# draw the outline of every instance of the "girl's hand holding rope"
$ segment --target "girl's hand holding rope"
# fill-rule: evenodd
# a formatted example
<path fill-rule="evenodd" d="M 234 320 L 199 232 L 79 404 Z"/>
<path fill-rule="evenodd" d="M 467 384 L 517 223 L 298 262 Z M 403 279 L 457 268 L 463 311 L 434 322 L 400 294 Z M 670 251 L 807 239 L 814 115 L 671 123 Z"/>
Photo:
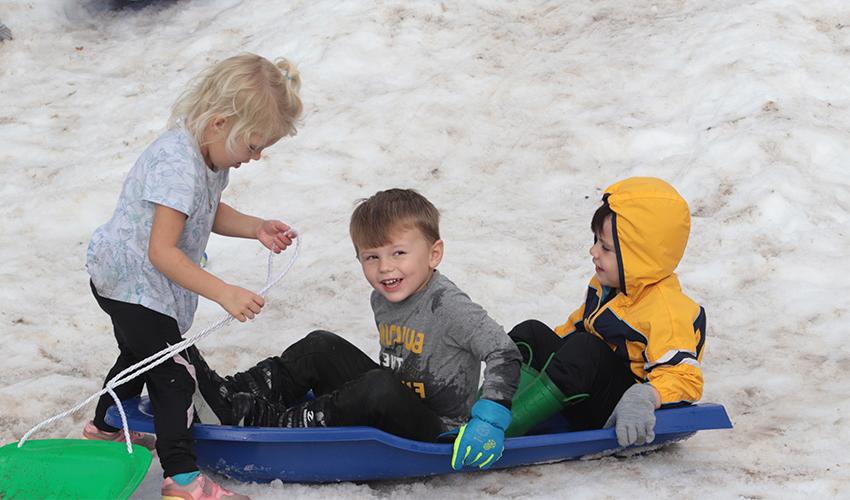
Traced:
<path fill-rule="evenodd" d="M 237 320 L 241 322 L 245 322 L 249 319 L 254 319 L 255 315 L 259 314 L 265 303 L 265 299 L 261 296 L 249 290 L 235 285 L 225 284 L 220 296 L 216 301 L 221 307 Z"/>
<path fill-rule="evenodd" d="M 278 220 L 265 220 L 257 227 L 256 234 L 256 238 L 267 248 L 271 250 L 275 253 L 279 253 L 287 248 L 297 236 L 294 230 L 288 225 Z"/>

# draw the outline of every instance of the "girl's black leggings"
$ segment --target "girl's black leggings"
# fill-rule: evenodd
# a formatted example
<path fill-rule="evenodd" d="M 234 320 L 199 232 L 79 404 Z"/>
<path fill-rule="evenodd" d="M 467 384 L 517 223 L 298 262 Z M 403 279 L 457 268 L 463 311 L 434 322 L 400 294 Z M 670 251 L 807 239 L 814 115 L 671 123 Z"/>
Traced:
<path fill-rule="evenodd" d="M 195 388 L 194 371 L 187 359 L 184 351 L 144 374 L 114 389 L 119 399 L 124 400 L 139 396 L 145 383 L 155 412 L 154 423 L 157 438 L 156 447 L 165 477 L 197 470 L 190 428 L 194 417 L 192 399 Z M 104 385 L 121 371 L 150 356 L 183 340 L 175 319 L 137 304 L 132 304 L 101 297 L 90 281 L 91 290 L 100 307 L 110 316 L 119 350 L 118 358 L 107 374 Z M 100 430 L 113 431 L 118 430 L 106 424 L 104 420 L 107 409 L 115 403 L 108 393 L 101 396 L 96 407 L 94 423 Z"/>

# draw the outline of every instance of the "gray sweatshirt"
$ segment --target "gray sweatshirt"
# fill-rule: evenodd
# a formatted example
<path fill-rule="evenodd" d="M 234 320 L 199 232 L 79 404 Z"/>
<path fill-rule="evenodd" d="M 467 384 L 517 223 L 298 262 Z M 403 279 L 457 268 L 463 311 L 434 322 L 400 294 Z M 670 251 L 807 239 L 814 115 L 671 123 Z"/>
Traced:
<path fill-rule="evenodd" d="M 502 402 L 510 401 L 518 385 L 521 356 L 515 344 L 482 307 L 475 303 L 452 282 L 435 270 L 426 288 L 399 303 L 388 302 L 378 291 L 372 291 L 371 302 L 380 336 L 380 365 L 392 369 L 400 379 L 420 396 L 431 409 L 441 417 L 447 429 L 459 426 L 468 420 L 472 406 L 478 398 L 481 362 L 486 363 L 481 398 Z"/>

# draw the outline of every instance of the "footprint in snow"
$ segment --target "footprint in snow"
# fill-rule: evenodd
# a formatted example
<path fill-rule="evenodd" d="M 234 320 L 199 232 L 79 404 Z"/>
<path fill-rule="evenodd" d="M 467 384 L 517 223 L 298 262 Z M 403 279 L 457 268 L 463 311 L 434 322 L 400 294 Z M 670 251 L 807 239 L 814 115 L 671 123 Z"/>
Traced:
<path fill-rule="evenodd" d="M 2 42 L 8 40 L 12 40 L 12 34 L 10 29 L 5 25 L 1 23 L 0 24 L 0 42 Z"/>

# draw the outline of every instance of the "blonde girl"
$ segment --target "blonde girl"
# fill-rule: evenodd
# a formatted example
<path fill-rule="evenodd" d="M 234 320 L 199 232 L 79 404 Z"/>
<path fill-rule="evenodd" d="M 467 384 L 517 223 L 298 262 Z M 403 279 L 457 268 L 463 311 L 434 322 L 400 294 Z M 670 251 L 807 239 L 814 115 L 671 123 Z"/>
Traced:
<path fill-rule="evenodd" d="M 302 111 L 299 73 L 285 58 L 273 62 L 253 54 L 244 54 L 220 61 L 198 77 L 174 104 L 168 130 L 145 149 L 126 178 L 113 217 L 94 232 L 87 253 L 87 269 L 91 278 L 90 287 L 100 307 L 110 316 L 120 353 L 106 380 L 139 361 L 182 340 L 192 323 L 199 295 L 214 301 L 239 321 L 251 319 L 262 310 L 263 298 L 244 288 L 222 280 L 198 266 L 211 232 L 226 236 L 256 239 L 278 252 L 290 245 L 295 235 L 285 223 L 244 214 L 220 200 L 232 169 L 260 158 L 263 151 L 284 137 L 295 135 L 297 121 Z M 144 375 L 115 389 L 121 400 L 139 396 L 145 383 L 155 411 L 156 448 L 164 473 L 162 497 L 189 498 L 245 498 L 225 490 L 197 471 L 190 430 L 193 418 L 194 369 L 183 352 Z M 84 438 L 121 441 L 121 433 L 103 420 L 112 399 L 106 394 L 100 399 L 93 419 L 84 427 Z M 133 440 L 153 449 L 153 437 L 134 433 Z"/>

